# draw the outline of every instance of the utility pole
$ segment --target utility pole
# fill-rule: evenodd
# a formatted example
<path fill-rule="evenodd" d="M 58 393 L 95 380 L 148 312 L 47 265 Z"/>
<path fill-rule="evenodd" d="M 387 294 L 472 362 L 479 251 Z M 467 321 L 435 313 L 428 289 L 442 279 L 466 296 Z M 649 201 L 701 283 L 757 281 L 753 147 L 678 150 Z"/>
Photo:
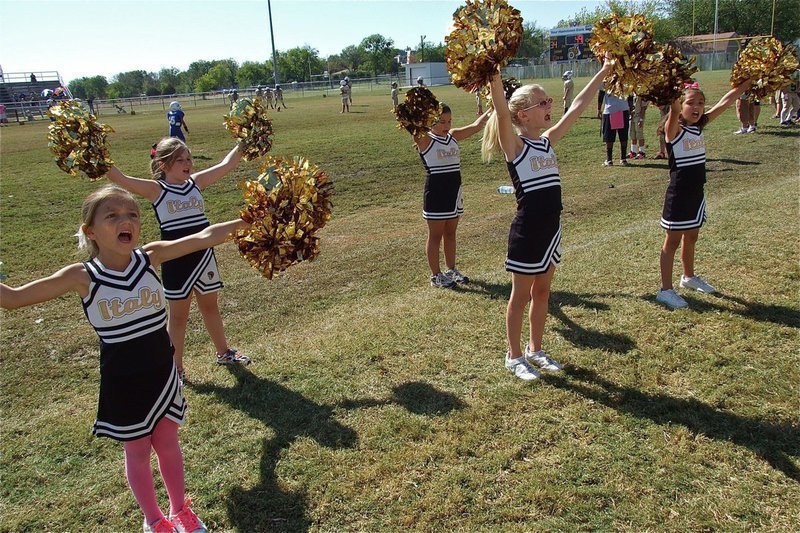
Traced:
<path fill-rule="evenodd" d="M 270 33 L 272 48 L 273 70 L 273 74 L 276 86 L 279 83 L 277 65 L 276 52 L 274 40 L 273 25 L 272 20 L 271 9 L 271 5 L 270 0 L 267 0 L 269 21 L 270 27 Z"/>
<path fill-rule="evenodd" d="M 424 40 L 426 37 L 426 35 L 421 35 L 420 46 L 420 62 L 424 62 L 425 58 L 424 57 Z"/>
<path fill-rule="evenodd" d="M 712 40 L 712 45 L 711 66 L 710 70 L 714 71 L 714 60 L 716 53 L 716 41 L 718 30 L 718 16 L 719 0 L 715 0 L 714 28 L 714 34 Z"/>

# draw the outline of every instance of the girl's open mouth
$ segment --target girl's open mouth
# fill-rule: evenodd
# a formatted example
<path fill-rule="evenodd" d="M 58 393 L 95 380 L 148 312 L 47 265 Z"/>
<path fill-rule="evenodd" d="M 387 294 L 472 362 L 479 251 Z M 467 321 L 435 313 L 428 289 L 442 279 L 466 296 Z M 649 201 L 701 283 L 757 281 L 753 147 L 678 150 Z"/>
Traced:
<path fill-rule="evenodd" d="M 124 243 L 130 243 L 132 239 L 132 233 L 130 232 L 121 232 L 118 236 L 118 240 L 119 240 Z"/>

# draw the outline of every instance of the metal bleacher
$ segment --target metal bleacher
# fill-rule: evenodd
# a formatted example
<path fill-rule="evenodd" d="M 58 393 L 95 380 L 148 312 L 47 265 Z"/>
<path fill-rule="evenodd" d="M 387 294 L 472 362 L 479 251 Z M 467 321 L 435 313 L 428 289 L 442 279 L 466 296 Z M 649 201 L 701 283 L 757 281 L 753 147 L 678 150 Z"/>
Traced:
<path fill-rule="evenodd" d="M 63 85 L 63 81 L 57 71 L 30 71 L 17 73 L 2 73 L 2 80 L 0 84 L 0 102 L 6 106 L 7 120 L 20 122 L 43 117 L 47 107 L 46 98 L 41 97 L 41 93 L 46 89 L 52 90 Z M 25 100 L 19 100 L 18 96 L 25 96 Z M 31 81 L 33 74 L 35 81 Z"/>

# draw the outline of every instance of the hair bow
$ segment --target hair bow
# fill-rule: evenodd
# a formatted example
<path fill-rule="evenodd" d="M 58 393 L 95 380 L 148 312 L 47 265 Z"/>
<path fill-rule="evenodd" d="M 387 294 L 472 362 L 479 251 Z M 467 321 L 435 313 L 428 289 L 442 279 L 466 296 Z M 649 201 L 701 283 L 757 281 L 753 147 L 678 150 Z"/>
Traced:
<path fill-rule="evenodd" d="M 696 82 L 690 83 L 684 83 L 683 86 L 684 89 L 699 89 L 699 83 L 695 81 Z"/>

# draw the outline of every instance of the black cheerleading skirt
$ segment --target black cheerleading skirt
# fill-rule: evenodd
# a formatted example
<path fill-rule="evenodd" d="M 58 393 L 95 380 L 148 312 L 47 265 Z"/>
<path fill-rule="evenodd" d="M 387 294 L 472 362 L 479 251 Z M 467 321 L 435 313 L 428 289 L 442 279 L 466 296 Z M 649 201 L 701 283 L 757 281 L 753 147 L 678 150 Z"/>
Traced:
<path fill-rule="evenodd" d="M 161 272 L 165 298 L 169 300 L 180 300 L 189 297 L 193 289 L 202 294 L 218 291 L 223 285 L 219 272 L 213 248 L 208 248 L 162 263 Z M 162 240 L 173 240 L 196 233 L 209 226 L 207 225 L 171 231 L 162 231 Z"/>
<path fill-rule="evenodd" d="M 426 177 L 423 204 L 423 218 L 427 220 L 443 220 L 457 218 L 464 213 L 463 197 L 460 172 L 452 174 L 442 174 Z"/>
<path fill-rule="evenodd" d="M 680 231 L 701 228 L 706 218 L 706 205 L 703 187 L 683 188 L 679 190 L 671 183 L 666 193 L 660 224 L 665 230 Z"/>
<path fill-rule="evenodd" d="M 513 273 L 529 275 L 536 275 L 546 273 L 551 264 L 558 265 L 561 260 L 561 231 L 560 216 L 559 212 L 533 214 L 532 210 L 519 209 L 511 225 L 508 240 L 508 251 L 505 263 L 506 270 Z"/>
<path fill-rule="evenodd" d="M 183 423 L 187 406 L 173 358 L 173 349 L 165 326 L 159 330 L 128 341 L 117 343 L 101 343 L 100 387 L 97 418 L 92 432 L 99 437 L 107 437 L 121 441 L 130 441 L 150 435 L 159 421 L 165 417 L 179 424 Z"/>

